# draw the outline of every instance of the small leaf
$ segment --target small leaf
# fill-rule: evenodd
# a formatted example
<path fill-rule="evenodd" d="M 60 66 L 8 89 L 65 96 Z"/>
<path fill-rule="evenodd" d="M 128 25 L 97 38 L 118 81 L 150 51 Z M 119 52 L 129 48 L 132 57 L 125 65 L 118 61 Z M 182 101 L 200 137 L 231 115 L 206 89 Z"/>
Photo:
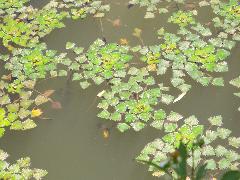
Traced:
<path fill-rule="evenodd" d="M 23 126 L 23 130 L 26 130 L 34 128 L 37 126 L 34 122 L 33 120 L 29 119 L 25 120 L 22 124 Z"/>
<path fill-rule="evenodd" d="M 223 122 L 222 124 L 222 116 L 213 116 L 215 117 L 211 117 L 208 119 L 211 124 L 215 126 L 222 126 Z"/>
<path fill-rule="evenodd" d="M 221 180 L 239 180 L 240 178 L 240 171 L 229 171 L 227 172 L 222 176 Z"/>
<path fill-rule="evenodd" d="M 67 42 L 66 45 L 66 49 L 73 49 L 75 47 L 75 43 L 69 42 Z"/>
<path fill-rule="evenodd" d="M 196 180 L 202 180 L 205 176 L 207 171 L 206 166 L 207 168 L 207 164 L 203 164 L 205 165 L 200 166 L 197 171 L 196 176 Z"/>
<path fill-rule="evenodd" d="M 46 97 L 42 95 L 38 95 L 35 100 L 35 104 L 38 106 L 49 101 L 49 98 Z"/>
<path fill-rule="evenodd" d="M 130 129 L 130 126 L 128 124 L 124 123 L 119 123 L 117 126 L 117 127 L 121 132 L 125 132 L 126 130 Z"/>
<path fill-rule="evenodd" d="M 37 117 L 41 116 L 43 112 L 42 113 L 41 109 L 33 109 L 31 113 L 31 117 Z"/>
<path fill-rule="evenodd" d="M 182 119 L 183 117 L 181 114 L 171 111 L 168 117 L 167 116 L 167 120 L 174 122 L 176 122 Z"/>

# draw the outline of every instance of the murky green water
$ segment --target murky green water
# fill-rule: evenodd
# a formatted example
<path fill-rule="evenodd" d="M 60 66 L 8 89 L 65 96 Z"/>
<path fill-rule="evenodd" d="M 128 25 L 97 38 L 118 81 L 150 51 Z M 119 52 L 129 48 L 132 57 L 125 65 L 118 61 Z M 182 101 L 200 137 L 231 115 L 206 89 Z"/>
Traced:
<path fill-rule="evenodd" d="M 92 86 L 86 90 L 81 90 L 77 83 L 68 82 L 64 77 L 56 80 L 41 81 L 38 86 L 38 90 L 55 89 L 56 92 L 53 98 L 61 102 L 63 107 L 61 110 L 52 110 L 49 105 L 44 108 L 44 116 L 52 120 L 39 119 L 38 127 L 30 131 L 20 132 L 11 131 L 6 133 L 5 137 L 0 142 L 0 146 L 11 155 L 10 159 L 17 159 L 23 156 L 30 156 L 32 160 L 33 166 L 46 169 L 49 173 L 46 179 L 53 180 L 65 180 L 69 179 L 90 180 L 149 180 L 156 179 L 147 172 L 147 167 L 136 163 L 133 159 L 147 143 L 160 136 L 160 133 L 152 128 L 147 128 L 138 133 L 131 131 L 123 134 L 111 127 L 109 139 L 103 139 L 100 126 L 105 126 L 109 127 L 112 125 L 97 118 L 96 96 L 104 87 L 100 87 Z M 160 16 L 154 19 L 144 19 L 144 10 L 137 7 L 127 10 L 127 0 L 111 0 L 111 10 L 103 21 L 103 25 L 104 31 L 102 36 L 99 20 L 89 17 L 83 20 L 75 21 L 66 21 L 66 28 L 56 30 L 43 40 L 48 44 L 50 48 L 64 51 L 66 41 L 73 41 L 82 46 L 87 46 L 97 38 L 104 36 L 110 42 L 118 42 L 120 38 L 126 38 L 130 41 L 130 45 L 134 45 L 139 44 L 138 40 L 132 36 L 133 29 L 136 27 L 143 29 L 144 44 L 149 45 L 157 42 L 156 30 L 163 26 L 174 32 L 174 26 L 165 23 L 168 16 Z M 205 87 L 192 83 L 193 87 L 190 92 L 179 102 L 165 108 L 169 110 L 173 110 L 186 116 L 195 115 L 204 122 L 209 116 L 221 114 L 224 119 L 225 126 L 233 131 L 234 136 L 238 134 L 240 122 L 239 116 L 240 112 L 236 110 L 240 105 L 240 101 L 232 95 L 237 90 L 227 83 L 224 87 L 220 88 L 212 87 Z M 232 56 L 228 59 L 229 65 L 229 72 L 224 74 L 224 78 L 227 82 L 239 75 L 239 70 L 240 64 L 239 53 L 240 43 L 232 51 Z M 207 9 L 199 14 L 201 22 L 207 21 L 211 16 Z M 113 26 L 107 19 L 113 20 L 120 17 L 122 25 L 118 28 Z M 33 0 L 33 6 L 42 6 L 47 1 L 37 0 Z M 162 81 L 168 81 L 166 76 Z"/>

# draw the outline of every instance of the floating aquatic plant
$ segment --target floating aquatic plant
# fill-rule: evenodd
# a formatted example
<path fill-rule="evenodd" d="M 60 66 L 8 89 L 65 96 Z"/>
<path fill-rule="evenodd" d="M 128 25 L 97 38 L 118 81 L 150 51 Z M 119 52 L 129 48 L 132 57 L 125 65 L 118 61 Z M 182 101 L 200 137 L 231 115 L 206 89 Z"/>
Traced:
<path fill-rule="evenodd" d="M 65 8 L 69 10 L 69 16 L 73 19 L 85 18 L 88 14 L 93 14 L 95 18 L 96 17 L 103 17 L 105 12 L 110 10 L 110 6 L 107 4 L 103 4 L 102 1 L 98 0 L 77 0 L 79 1 L 74 0 L 70 0 L 64 1 L 66 0 L 61 0 L 58 5 L 59 8 Z M 53 1 L 51 2 L 54 4 L 57 2 Z"/>
<path fill-rule="evenodd" d="M 169 18 L 169 20 L 167 21 L 174 23 L 174 24 L 178 24 L 179 26 L 183 26 L 183 27 L 188 25 L 192 25 L 195 24 L 195 19 L 191 16 L 193 16 L 193 13 L 191 12 L 187 12 L 179 11 L 175 13 Z"/>
<path fill-rule="evenodd" d="M 165 118 L 166 114 L 163 110 L 158 107 L 159 102 L 170 104 L 174 100 L 174 96 L 170 95 L 167 91 L 169 90 L 161 84 L 157 85 L 153 77 L 149 75 L 148 71 L 144 68 L 140 69 L 134 68 L 130 68 L 127 75 L 131 75 L 126 81 L 122 81 L 118 78 L 113 79 L 109 82 L 111 85 L 111 90 L 107 90 L 103 92 L 100 96 L 102 100 L 97 106 L 103 110 L 98 114 L 98 117 L 111 120 L 117 122 L 117 126 L 120 131 L 123 132 L 132 127 L 135 131 L 139 131 L 145 127 L 148 122 L 150 124 L 154 127 L 159 129 L 161 124 L 162 119 Z"/>
<path fill-rule="evenodd" d="M 30 159 L 29 157 L 18 159 L 15 163 L 11 164 L 6 161 L 6 159 L 9 155 L 7 153 L 0 149 L 0 178 L 3 179 L 26 179 L 26 180 L 30 179 L 34 179 L 38 180 L 43 178 L 43 177 L 47 175 L 47 171 L 40 169 L 35 169 L 37 168 L 32 169 L 30 166 L 31 164 Z"/>
<path fill-rule="evenodd" d="M 154 18 L 156 13 L 158 13 L 160 14 L 169 12 L 169 9 L 176 8 L 176 9 L 179 8 L 178 5 L 178 3 L 183 4 L 183 6 L 186 0 L 130 0 L 129 2 L 129 6 L 134 5 L 139 5 L 141 7 L 145 7 L 146 9 L 146 13 L 144 18 Z M 169 5 L 162 7 L 162 5 L 166 2 L 170 2 L 170 5 Z"/>
<path fill-rule="evenodd" d="M 194 169 L 201 164 L 206 164 L 206 169 L 211 170 L 211 173 L 230 168 L 231 169 L 237 169 L 238 167 L 240 156 L 235 150 L 240 147 L 238 142 L 239 138 L 234 137 L 230 137 L 231 131 L 227 129 L 222 127 L 223 125 L 221 116 L 215 116 L 208 119 L 209 124 L 209 128 L 207 128 L 199 123 L 199 122 L 195 116 L 191 116 L 184 120 L 184 124 L 180 126 L 177 122 L 169 122 L 165 121 L 164 127 L 165 135 L 161 138 L 157 139 L 150 143 L 145 146 L 141 153 L 136 159 L 140 161 L 149 161 L 158 164 L 164 162 L 167 158 L 168 154 L 174 152 L 176 147 L 177 149 L 181 142 L 187 145 L 187 150 L 191 156 L 187 160 L 188 167 L 194 166 Z M 199 147 L 193 150 L 195 154 L 191 155 L 191 151 L 195 142 L 199 136 L 203 139 L 204 143 L 201 148 Z M 162 173 L 159 173 L 154 166 L 150 166 L 148 171 L 153 171 L 154 174 L 162 175 Z M 229 147 L 224 147 L 215 143 L 215 141 L 224 141 L 224 144 L 229 145 Z"/>
<path fill-rule="evenodd" d="M 54 74 L 57 69 L 57 65 L 61 63 L 63 63 L 69 59 L 65 58 L 65 54 L 59 54 L 58 56 L 56 51 L 47 49 L 47 48 L 46 44 L 42 43 L 43 44 L 39 44 L 32 48 L 17 48 L 13 50 L 11 55 L 2 55 L 0 58 L 6 62 L 5 67 L 5 68 L 11 72 L 12 77 L 16 78 L 22 81 L 31 79 L 32 80 L 36 80 L 41 78 L 45 78 L 48 76 L 46 75 Z"/>
<path fill-rule="evenodd" d="M 21 10 L 18 15 L 8 14 L 1 19 L 0 32 L 0 36 L 3 40 L 3 45 L 7 47 L 13 43 L 13 45 L 19 45 L 24 47 L 28 46 L 32 46 L 38 42 L 40 38 L 51 32 L 53 29 L 58 28 L 64 27 L 64 25 L 61 21 L 67 14 L 63 12 L 61 13 L 57 13 L 59 12 L 55 9 L 47 9 L 37 10 L 30 6 L 23 8 L 26 10 Z"/>
<path fill-rule="evenodd" d="M 9 1 L 4 0 L 0 2 L 0 13 L 2 16 L 0 19 L 0 36 L 3 40 L 3 45 L 11 49 L 11 45 L 17 45 L 25 47 L 31 47 L 38 43 L 40 38 L 45 36 L 55 29 L 64 27 L 63 19 L 69 17 L 75 19 L 80 18 L 85 18 L 87 14 L 93 14 L 97 17 L 105 16 L 103 12 L 109 10 L 109 5 L 102 5 L 101 1 L 91 1 L 87 0 L 73 1 L 61 1 L 59 2 L 55 1 L 51 1 L 47 4 L 41 9 L 36 9 L 26 3 L 30 1 L 19 1 L 21 2 Z"/>
<path fill-rule="evenodd" d="M 238 88 L 240 88 L 240 76 L 238 77 L 237 77 L 231 80 L 230 83 L 232 85 Z M 237 92 L 233 94 L 236 95 L 234 96 L 240 97 L 240 92 Z M 238 109 L 240 112 L 240 107 Z"/>
<path fill-rule="evenodd" d="M 33 81 L 29 81 L 21 82 L 21 87 L 17 86 L 16 85 L 16 84 L 9 83 L 6 81 L 1 80 L 0 83 L 0 137 L 4 136 L 5 128 L 9 127 L 12 130 L 26 130 L 31 129 L 37 126 L 35 122 L 34 122 L 32 118 L 35 118 L 41 115 L 35 111 L 37 110 L 35 107 L 48 101 L 48 97 L 41 97 L 40 95 L 36 97 L 33 96 L 33 92 L 30 90 L 34 88 L 35 82 Z M 45 101 L 42 100 L 44 99 Z M 40 110 L 39 108 L 38 111 Z"/>
<path fill-rule="evenodd" d="M 171 16 L 169 20 L 171 22 L 176 22 L 180 27 L 177 34 L 167 33 L 162 27 L 158 32 L 160 41 L 159 45 L 147 46 L 138 46 L 131 49 L 134 52 L 139 52 L 143 55 L 141 58 L 147 65 L 149 71 L 156 71 L 159 75 L 165 74 L 170 67 L 173 72 L 173 76 L 171 80 L 173 86 L 179 88 L 184 94 L 192 87 L 185 82 L 184 78 L 187 74 L 196 81 L 205 86 L 212 84 L 216 86 L 223 86 L 224 84 L 223 78 L 219 77 L 215 77 L 210 73 L 217 72 L 224 72 L 228 71 L 228 67 L 225 61 L 230 54 L 230 50 L 235 46 L 235 42 L 220 37 L 214 38 L 209 28 L 206 28 L 199 23 L 197 23 L 189 14 L 189 19 L 182 23 L 178 18 L 184 13 L 180 11 Z M 203 36 L 209 40 L 204 40 Z M 183 16 L 187 16 L 185 12 Z"/>
<path fill-rule="evenodd" d="M 90 46 L 86 53 L 82 53 L 84 48 L 76 47 L 74 43 L 67 43 L 66 48 L 71 49 L 78 55 L 73 62 L 69 65 L 69 69 L 73 71 L 73 80 L 80 80 L 80 84 L 82 88 L 86 88 L 90 85 L 92 81 L 96 84 L 101 84 L 105 80 L 109 80 L 115 78 L 124 78 L 126 75 L 126 69 L 133 56 L 128 54 L 129 50 L 128 46 L 122 46 L 115 43 L 106 44 L 103 40 L 98 39 Z"/>
<path fill-rule="evenodd" d="M 213 19 L 215 27 L 219 28 L 220 30 L 225 32 L 232 37 L 233 40 L 235 40 L 239 41 L 240 39 L 240 10 L 239 1 L 237 0 L 229 0 L 229 2 L 220 2 L 217 4 L 212 5 L 213 11 L 219 17 L 216 17 Z"/>
<path fill-rule="evenodd" d="M 104 12 L 109 10 L 110 6 L 96 0 L 52 0 L 41 9 L 34 8 L 29 4 L 30 0 L 1 0 L 0 5 L 0 38 L 4 46 L 9 50 L 7 55 L 1 55 L 5 69 L 9 71 L 10 76 L 4 76 L 0 83 L 0 138 L 4 134 L 6 127 L 15 130 L 26 130 L 37 126 L 33 119 L 41 116 L 43 112 L 38 106 L 52 100 L 48 97 L 53 91 L 48 91 L 43 94 L 34 89 L 35 84 L 39 79 L 51 77 L 66 76 L 74 81 L 78 81 L 83 90 L 93 83 L 99 85 L 105 82 L 106 88 L 97 95 L 100 100 L 98 104 L 99 112 L 98 117 L 116 122 L 117 127 L 122 133 L 131 128 L 138 132 L 148 125 L 164 132 L 164 136 L 148 144 L 143 150 L 137 159 L 141 161 L 148 161 L 158 164 L 166 159 L 168 154 L 179 148 L 181 142 L 185 143 L 188 152 L 192 151 L 196 139 L 200 136 L 206 143 L 200 148 L 196 148 L 193 154 L 187 160 L 189 166 L 196 167 L 201 164 L 206 164 L 206 168 L 215 172 L 229 168 L 237 169 L 240 156 L 235 151 L 216 144 L 218 140 L 234 148 L 240 148 L 239 137 L 230 137 L 231 131 L 223 127 L 221 116 L 212 117 L 208 119 L 210 125 L 208 129 L 199 123 L 196 117 L 192 116 L 182 121 L 183 116 L 173 111 L 167 114 L 162 105 L 169 105 L 180 100 L 191 87 L 185 76 L 189 76 L 195 81 L 205 86 L 209 85 L 224 86 L 224 79 L 214 74 L 228 71 L 227 60 L 231 50 L 236 45 L 235 40 L 240 40 L 240 15 L 239 2 L 235 0 L 224 2 L 209 0 L 190 2 L 183 0 L 130 0 L 128 7 L 139 5 L 148 9 L 145 18 L 153 18 L 156 13 L 166 13 L 176 9 L 168 19 L 168 22 L 175 24 L 178 28 L 176 34 L 166 32 L 162 27 L 158 32 L 160 43 L 150 46 L 144 46 L 141 29 L 135 28 L 133 35 L 141 41 L 143 46 L 129 47 L 127 40 L 122 38 L 120 45 L 116 43 L 108 43 L 98 38 L 87 50 L 71 42 L 67 42 L 66 47 L 75 58 L 71 59 L 66 57 L 66 53 L 59 53 L 49 49 L 40 40 L 55 29 L 64 27 L 63 19 L 70 18 L 75 20 L 84 18 L 89 14 L 100 18 L 104 16 Z M 5 160 L 7 154 L 0 150 L 0 179 L 28 179 L 33 178 L 38 179 L 46 175 L 46 171 L 29 168 L 30 162 L 29 158 L 21 159 L 11 166 Z M 213 12 L 217 17 L 213 19 L 214 25 L 217 29 L 217 33 L 197 22 L 194 16 L 198 14 L 195 8 L 199 6 L 211 5 Z M 177 98 L 170 94 L 169 88 L 158 83 L 162 75 L 166 74 L 169 68 L 172 73 L 171 84 L 182 92 Z M 229 82 L 235 86 L 240 87 L 240 77 Z M 150 165 L 150 170 L 159 175 L 158 169 Z M 141 63 L 133 62 L 133 54 L 140 59 Z M 116 19 L 113 26 L 119 26 L 120 20 Z M 106 130 L 104 137 L 110 136 Z M 240 92 L 234 94 L 240 97 Z"/>

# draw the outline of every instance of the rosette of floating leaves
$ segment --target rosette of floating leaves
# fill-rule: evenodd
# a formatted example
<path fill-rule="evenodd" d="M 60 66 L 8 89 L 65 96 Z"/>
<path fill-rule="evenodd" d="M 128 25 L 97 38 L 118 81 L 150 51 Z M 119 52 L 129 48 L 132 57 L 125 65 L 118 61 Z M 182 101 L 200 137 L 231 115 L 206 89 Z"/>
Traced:
<path fill-rule="evenodd" d="M 228 71 L 228 67 L 225 61 L 230 54 L 230 50 L 235 46 L 234 42 L 220 37 L 214 38 L 211 37 L 212 35 L 211 31 L 200 24 L 193 21 L 191 26 L 185 24 L 190 21 L 185 21 L 184 25 L 180 25 L 180 28 L 177 35 L 176 34 L 168 33 L 162 28 L 158 31 L 159 38 L 161 41 L 159 45 L 147 46 L 144 47 L 138 46 L 131 49 L 134 52 L 139 52 L 142 56 L 140 59 L 146 63 L 148 71 L 156 71 L 158 75 L 164 75 L 171 66 L 172 72 L 172 77 L 171 82 L 173 86 L 181 90 L 183 95 L 192 87 L 184 81 L 187 74 L 193 79 L 199 83 L 205 86 L 209 85 L 210 83 L 216 86 L 223 86 L 224 84 L 222 77 L 214 77 L 214 72 L 224 72 Z M 208 41 L 204 41 L 203 38 L 208 38 Z M 181 21 L 176 21 L 179 23 Z M 186 29 L 190 28 L 191 30 Z"/>
<path fill-rule="evenodd" d="M 16 0 L 10 0 L 12 1 L 6 0 L 1 0 L 0 5 L 0 12 L 1 16 L 8 14 L 12 14 L 17 12 L 20 9 L 24 7 L 24 3 L 25 4 L 31 0 L 20 0 L 22 1 Z"/>
<path fill-rule="evenodd" d="M 154 18 L 157 13 L 161 14 L 169 12 L 169 7 L 172 7 L 168 5 L 166 5 L 166 2 L 176 3 L 180 3 L 182 4 L 187 0 L 130 0 L 129 2 L 129 6 L 136 5 L 140 6 L 141 7 L 145 7 L 146 9 L 146 13 L 144 18 Z"/>
<path fill-rule="evenodd" d="M 181 16 L 183 12 L 179 14 L 177 13 L 168 20 L 179 25 L 181 27 L 177 33 L 182 39 L 178 41 L 177 45 L 180 51 L 178 57 L 172 57 L 177 58 L 174 63 L 173 67 L 186 70 L 189 75 L 195 80 L 205 86 L 209 85 L 210 83 L 217 86 L 224 86 L 223 79 L 220 77 L 215 78 L 210 74 L 205 72 L 207 71 L 211 73 L 216 72 L 226 72 L 228 69 L 227 64 L 225 61 L 230 54 L 230 50 L 235 46 L 234 42 L 226 39 L 222 39 L 221 36 L 213 39 L 212 34 L 209 28 L 206 28 L 199 23 L 195 22 L 189 14 L 189 20 L 179 20 L 179 16 Z M 160 35 L 164 34 L 164 30 L 160 31 Z M 173 38 L 176 35 L 172 35 Z"/>
<path fill-rule="evenodd" d="M 179 10 L 181 11 L 178 11 L 174 13 L 173 14 L 168 20 L 168 22 L 169 22 L 179 25 L 181 27 L 187 26 L 193 24 L 195 24 L 196 23 L 194 18 L 193 16 L 193 12 L 189 11 L 190 12 L 186 12 Z"/>
<path fill-rule="evenodd" d="M 110 80 L 114 78 L 124 78 L 126 75 L 126 70 L 129 65 L 128 64 L 132 59 L 132 55 L 129 55 L 129 46 L 122 46 L 115 43 L 106 44 L 103 40 L 98 39 L 90 46 L 86 53 L 82 53 L 84 48 L 77 47 L 74 43 L 67 42 L 66 47 L 67 49 L 71 49 L 78 55 L 72 63 L 70 64 L 69 69 L 73 71 L 73 80 L 80 80 L 80 84 L 83 89 L 87 88 L 92 82 L 98 85 L 102 83 L 102 82 L 106 80 Z"/>
<path fill-rule="evenodd" d="M 4 46 L 9 47 L 9 44 L 31 47 L 38 43 L 40 37 L 43 37 L 48 34 L 54 29 L 64 27 L 64 24 L 62 22 L 63 18 L 65 18 L 67 14 L 66 12 L 58 12 L 58 10 L 54 8 L 44 8 L 40 10 L 36 9 L 31 6 L 24 6 L 19 9 L 11 14 L 7 14 L 1 19 L 0 30 L 0 37 L 2 38 Z"/>
<path fill-rule="evenodd" d="M 169 153 L 173 153 L 178 146 L 182 142 L 187 145 L 187 149 L 191 155 L 188 159 L 187 162 L 190 167 L 194 164 L 194 168 L 198 167 L 201 164 L 207 164 L 206 168 L 212 172 L 210 173 L 219 173 L 219 170 L 232 169 L 237 169 L 239 164 L 240 155 L 235 151 L 240 147 L 239 138 L 234 137 L 230 137 L 231 131 L 222 127 L 222 116 L 217 116 L 211 117 L 207 120 L 210 124 L 209 128 L 204 128 L 207 126 L 200 125 L 199 122 L 195 116 L 191 116 L 185 120 L 183 125 L 179 126 L 177 122 L 170 125 L 164 126 L 164 130 L 166 134 L 162 138 L 156 139 L 152 142 L 147 144 L 144 148 L 141 153 L 136 159 L 142 161 L 149 161 L 154 163 L 160 166 L 164 165 L 164 163 L 167 158 Z M 196 140 L 200 136 L 204 141 L 204 145 L 195 149 L 193 154 L 191 153 L 193 145 Z M 156 168 L 150 165 L 149 170 L 155 174 L 162 175 Z M 219 142 L 225 146 L 218 145 Z M 225 145 L 229 145 L 227 149 Z M 194 159 L 194 163 L 192 162 Z"/>
<path fill-rule="evenodd" d="M 110 6 L 107 4 L 103 4 L 102 1 L 94 0 L 62 0 L 58 2 L 57 3 L 59 4 L 56 4 L 56 1 L 51 1 L 49 2 L 63 9 L 68 9 L 69 11 L 69 16 L 73 19 L 85 18 L 88 14 L 93 14 L 95 18 L 96 17 L 103 17 L 105 13 L 105 12 L 110 10 Z"/>
<path fill-rule="evenodd" d="M 9 155 L 7 153 L 0 149 L 0 165 L 1 163 L 0 170 L 0 178 L 3 179 L 23 179 L 27 180 L 34 179 L 38 180 L 43 178 L 43 177 L 47 175 L 47 171 L 45 170 L 35 168 L 31 168 L 31 162 L 29 157 L 22 158 L 16 161 L 15 163 L 11 164 L 6 161 Z"/>
<path fill-rule="evenodd" d="M 240 76 L 236 78 L 235 78 L 230 81 L 230 84 L 238 88 L 240 88 Z M 236 92 L 238 93 L 234 93 L 235 96 L 240 97 L 240 92 Z M 240 107 L 238 109 L 240 112 Z"/>
<path fill-rule="evenodd" d="M 148 46 L 143 46 L 145 47 L 137 46 L 130 49 L 134 52 L 139 52 L 141 55 L 140 59 L 147 64 L 147 67 L 146 67 L 149 72 L 156 72 L 157 75 L 164 75 L 167 71 L 168 68 L 172 67 L 173 69 L 173 78 L 171 82 L 173 86 L 178 88 L 182 93 L 186 93 L 191 87 L 190 85 L 186 84 L 184 79 L 182 78 L 185 76 L 184 72 L 178 69 L 177 69 L 175 64 L 179 64 L 184 58 L 177 46 L 177 45 L 180 40 L 180 38 L 173 34 L 167 33 L 165 33 L 163 38 L 163 42 L 158 45 Z"/>
<path fill-rule="evenodd" d="M 213 11 L 219 17 L 215 17 L 213 20 L 215 27 L 220 28 L 218 29 L 222 30 L 232 37 L 233 40 L 235 40 L 239 41 L 240 39 L 240 8 L 239 1 L 237 0 L 231 0 L 227 2 L 219 2 L 218 4 L 214 4 L 212 5 Z"/>
<path fill-rule="evenodd" d="M 60 72 L 57 75 L 57 66 L 59 63 L 63 63 L 63 61 L 66 61 L 65 56 L 64 54 L 57 55 L 57 52 L 54 50 L 48 50 L 46 46 L 46 44 L 42 43 L 43 44 L 39 44 L 32 48 L 23 48 L 25 49 L 20 48 L 14 49 L 10 55 L 1 55 L 0 58 L 6 62 L 5 64 L 5 68 L 10 71 L 11 71 L 11 76 L 22 81 L 30 79 L 32 80 L 36 80 L 42 78 L 46 78 L 47 76 L 66 75 L 66 73 L 64 74 Z"/>
<path fill-rule="evenodd" d="M 30 90 L 34 88 L 36 82 L 32 81 L 27 81 L 19 83 L 20 84 L 9 83 L 5 81 L 1 80 L 0 83 L 0 133 L 0 137 L 3 136 L 4 132 L 5 132 L 5 128 L 9 127 L 11 131 L 12 130 L 27 130 L 36 127 L 36 126 L 35 122 L 31 119 L 35 117 L 32 114 L 32 109 L 34 109 L 34 107 L 38 106 L 48 101 L 48 98 L 39 96 L 34 96 L 32 91 Z M 21 85 L 21 88 L 19 89 L 18 85 Z"/>
<path fill-rule="evenodd" d="M 98 116 L 98 117 L 109 120 L 117 122 L 117 128 L 122 132 L 132 128 L 136 131 L 140 131 L 142 129 L 148 124 L 156 128 L 161 128 L 162 122 L 166 115 L 162 109 L 159 109 L 159 103 L 169 104 L 173 102 L 174 97 L 167 92 L 169 89 L 161 84 L 157 85 L 154 79 L 145 68 L 139 69 L 133 67 L 128 70 L 129 75 L 126 79 L 122 80 L 119 78 L 115 78 L 109 81 L 111 85 L 110 90 L 103 91 L 100 96 L 102 101 L 98 104 L 98 108 L 102 109 Z"/>
<path fill-rule="evenodd" d="M 59 2 L 55 1 L 51 1 L 45 5 L 42 9 L 34 8 L 26 3 L 29 1 L 14 2 L 16 1 L 4 1 L 0 3 L 0 13 L 2 17 L 0 21 L 0 36 L 3 40 L 3 44 L 11 50 L 11 44 L 18 45 L 26 47 L 31 47 L 38 43 L 40 38 L 45 36 L 57 28 L 61 28 L 65 26 L 63 22 L 66 17 L 75 19 L 80 18 L 85 18 L 89 14 L 93 14 L 97 17 L 101 17 L 105 14 L 102 12 L 109 11 L 109 5 L 102 5 L 101 1 L 91 1 L 87 0 L 71 1 L 63 1 Z"/>

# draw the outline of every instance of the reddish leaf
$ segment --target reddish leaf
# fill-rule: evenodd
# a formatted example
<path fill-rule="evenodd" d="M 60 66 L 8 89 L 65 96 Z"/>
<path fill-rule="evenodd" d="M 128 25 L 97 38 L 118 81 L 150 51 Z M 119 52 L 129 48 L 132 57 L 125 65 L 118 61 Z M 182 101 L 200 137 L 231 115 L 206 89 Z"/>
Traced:
<path fill-rule="evenodd" d="M 61 109 L 62 107 L 61 103 L 58 101 L 51 101 L 51 107 L 54 109 Z"/>
<path fill-rule="evenodd" d="M 121 25 L 121 20 L 119 18 L 114 20 L 113 19 L 112 23 L 114 27 L 120 27 Z"/>

